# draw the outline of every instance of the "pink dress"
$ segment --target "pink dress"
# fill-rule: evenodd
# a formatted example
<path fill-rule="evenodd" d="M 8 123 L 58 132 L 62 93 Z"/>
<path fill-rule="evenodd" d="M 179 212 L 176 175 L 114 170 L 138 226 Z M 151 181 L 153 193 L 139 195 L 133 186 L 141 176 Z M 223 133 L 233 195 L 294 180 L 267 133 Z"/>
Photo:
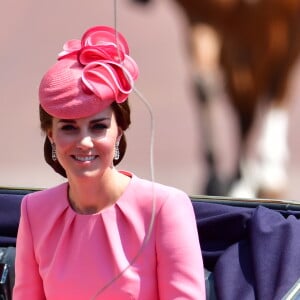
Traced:
<path fill-rule="evenodd" d="M 95 299 L 119 300 L 136 299 L 144 300 L 205 299 L 204 271 L 193 209 L 190 200 L 186 194 L 180 190 L 155 183 L 155 221 L 150 237 L 141 252 L 139 252 L 148 231 L 151 220 L 153 199 L 153 183 L 130 174 L 132 178 L 124 193 L 114 205 L 96 214 L 84 215 L 76 213 L 69 205 L 67 196 L 68 182 L 53 188 L 30 194 L 24 197 L 21 208 L 21 217 L 17 241 L 16 268 L 16 275 L 13 300 L 90 300 L 107 284 L 127 268 L 125 272 L 98 295 Z M 140 253 L 131 266 L 127 267 L 137 254 Z"/>

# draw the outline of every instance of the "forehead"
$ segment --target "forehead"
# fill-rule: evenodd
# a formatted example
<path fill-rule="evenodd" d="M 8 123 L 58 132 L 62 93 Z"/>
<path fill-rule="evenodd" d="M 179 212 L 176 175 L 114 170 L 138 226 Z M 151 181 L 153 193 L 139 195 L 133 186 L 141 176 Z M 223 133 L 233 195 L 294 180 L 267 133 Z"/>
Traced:
<path fill-rule="evenodd" d="M 87 123 L 104 120 L 109 120 L 114 119 L 114 115 L 113 111 L 111 107 L 109 107 L 103 110 L 102 111 L 90 116 L 82 118 L 68 119 L 62 119 L 54 118 L 54 122 L 58 122 L 75 123 Z"/>

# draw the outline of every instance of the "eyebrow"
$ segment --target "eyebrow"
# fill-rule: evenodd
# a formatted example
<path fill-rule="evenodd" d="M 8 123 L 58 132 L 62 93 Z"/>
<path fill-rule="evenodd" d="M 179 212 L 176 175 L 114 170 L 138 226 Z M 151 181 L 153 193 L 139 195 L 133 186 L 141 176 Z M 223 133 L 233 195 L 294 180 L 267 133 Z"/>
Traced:
<path fill-rule="evenodd" d="M 90 123 L 95 123 L 103 121 L 108 120 L 111 118 L 109 117 L 105 117 L 96 119 L 90 121 Z M 73 124 L 77 122 L 75 120 L 67 119 L 61 119 L 57 122 L 62 123 L 71 123 Z"/>
<path fill-rule="evenodd" d="M 75 123 L 75 121 L 73 120 L 65 119 L 61 119 L 57 121 L 59 122 L 57 123 Z"/>
<path fill-rule="evenodd" d="M 90 123 L 95 123 L 103 121 L 110 120 L 110 117 L 102 117 L 104 118 L 100 118 L 93 120 L 92 119 Z"/>

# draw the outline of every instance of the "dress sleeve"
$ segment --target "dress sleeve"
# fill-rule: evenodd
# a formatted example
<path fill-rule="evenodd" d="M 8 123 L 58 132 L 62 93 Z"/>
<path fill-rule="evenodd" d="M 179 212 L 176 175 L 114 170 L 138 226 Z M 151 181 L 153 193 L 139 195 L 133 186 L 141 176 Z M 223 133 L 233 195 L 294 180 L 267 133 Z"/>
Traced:
<path fill-rule="evenodd" d="M 33 239 L 31 230 L 30 225 L 30 221 L 27 208 L 29 195 L 28 195 L 23 198 L 21 205 L 21 215 L 18 232 L 17 238 L 16 249 L 16 257 L 15 266 L 16 272 L 15 283 L 13 293 L 13 300 L 22 300 L 26 299 L 35 300 L 42 300 L 46 299 L 43 290 L 43 285 L 42 280 L 39 274 L 38 265 L 35 256 L 33 244 Z"/>
<path fill-rule="evenodd" d="M 160 300 L 178 299 L 193 300 L 200 300 L 205 299 L 205 291 L 204 270 L 201 250 L 197 230 L 195 217 L 191 201 L 185 193 L 179 191 L 171 194 L 169 198 L 162 206 L 158 214 L 156 222 L 156 244 L 158 265 L 157 268 L 158 275 L 159 297 Z"/>

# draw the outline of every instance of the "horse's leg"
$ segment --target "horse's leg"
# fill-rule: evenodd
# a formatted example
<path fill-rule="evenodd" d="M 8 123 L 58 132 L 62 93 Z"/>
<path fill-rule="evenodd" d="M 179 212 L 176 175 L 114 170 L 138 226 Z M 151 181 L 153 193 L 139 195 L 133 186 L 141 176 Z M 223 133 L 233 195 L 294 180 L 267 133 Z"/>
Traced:
<path fill-rule="evenodd" d="M 290 1 L 277 2 L 277 9 L 287 12 L 285 14 L 275 17 L 269 28 L 272 40 L 277 42 L 273 43 L 274 57 L 272 65 L 273 69 L 271 69 L 273 74 L 270 87 L 271 95 L 274 99 L 270 106 L 270 109 L 266 118 L 261 137 L 258 144 L 258 152 L 261 163 L 261 185 L 259 189 L 259 196 L 266 198 L 283 198 L 287 192 L 288 177 L 287 172 L 290 153 L 290 148 L 288 143 L 289 115 L 288 111 L 291 85 L 294 72 L 296 66 L 299 61 L 300 45 L 300 32 L 299 28 L 300 22 L 300 2 L 292 0 Z"/>
<path fill-rule="evenodd" d="M 258 154 L 260 165 L 260 185 L 258 191 L 258 196 L 262 198 L 280 198 L 284 195 L 287 182 L 287 164 L 289 155 L 288 150 L 288 113 L 285 101 L 281 101 L 281 103 L 277 103 L 277 101 L 271 104 L 264 121 L 260 138 L 258 141 Z"/>
<path fill-rule="evenodd" d="M 255 158 L 253 161 L 251 158 L 253 134 L 256 128 L 256 116 L 257 110 L 253 110 L 252 114 L 249 109 L 249 115 L 244 118 L 243 112 L 239 111 L 237 106 L 233 103 L 231 103 L 236 111 L 238 122 L 237 121 L 239 130 L 239 146 L 237 156 L 237 164 L 235 176 L 233 178 L 232 183 L 228 192 L 227 195 L 232 197 L 257 198 L 258 184 L 258 177 L 257 175 L 258 169 Z"/>
<path fill-rule="evenodd" d="M 248 171 L 248 163 L 249 141 L 253 130 L 253 126 L 255 122 L 257 109 L 259 102 L 255 79 L 250 65 L 248 60 L 243 59 L 248 56 L 242 54 L 248 51 L 248 49 L 244 49 L 239 42 L 237 34 L 234 36 L 224 37 L 224 41 L 221 54 L 221 65 L 223 68 L 226 81 L 226 87 L 229 97 L 230 103 L 237 117 L 238 137 L 239 141 L 237 155 L 236 153 L 237 161 L 236 170 L 232 177 L 232 183 L 227 194 L 230 196 L 239 197 L 256 197 L 256 187 L 246 174 L 245 169 Z"/>
<path fill-rule="evenodd" d="M 287 66 L 278 73 L 280 84 L 276 82 L 276 88 L 273 89 L 273 97 L 267 98 L 263 102 L 262 97 L 256 107 L 256 112 L 253 111 L 253 118 L 255 112 L 255 122 L 258 118 L 259 127 L 254 134 L 257 139 L 252 140 L 250 144 L 254 144 L 254 150 L 250 155 L 246 152 L 247 140 L 247 136 L 243 136 L 244 144 L 244 148 L 241 152 L 241 178 L 234 186 L 229 195 L 234 197 L 275 198 L 283 198 L 285 193 L 285 189 L 287 182 L 287 164 L 289 155 L 288 138 L 288 123 L 289 119 L 288 106 L 287 83 L 291 66 Z M 268 80 L 268 85 L 273 80 Z M 251 128 L 250 134 L 253 133 Z M 267 75 L 266 79 L 270 79 Z"/>
<path fill-rule="evenodd" d="M 258 118 L 260 121 L 255 133 L 258 139 L 254 141 L 253 150 L 251 154 L 245 152 L 241 156 L 240 164 L 241 176 L 240 180 L 235 183 L 230 191 L 229 195 L 233 197 L 256 198 L 282 198 L 284 194 L 287 181 L 287 164 L 289 155 L 288 152 L 288 111 L 285 103 L 274 102 L 261 109 Z"/>
<path fill-rule="evenodd" d="M 200 116 L 203 131 L 203 135 L 205 156 L 208 170 L 208 178 L 206 188 L 204 192 L 209 195 L 226 195 L 233 180 L 231 175 L 231 171 L 228 172 L 228 167 L 220 167 L 220 162 L 224 162 L 224 157 L 220 158 L 217 150 L 218 146 L 217 136 L 220 135 L 219 128 L 215 125 L 220 122 L 216 116 L 222 106 L 225 95 L 224 83 L 222 71 L 219 64 L 221 43 L 219 36 L 213 28 L 203 23 L 199 23 L 191 26 L 191 46 L 192 66 L 195 89 L 197 94 L 197 98 L 200 102 L 201 118 Z M 222 114 L 219 119 L 222 119 Z"/>

